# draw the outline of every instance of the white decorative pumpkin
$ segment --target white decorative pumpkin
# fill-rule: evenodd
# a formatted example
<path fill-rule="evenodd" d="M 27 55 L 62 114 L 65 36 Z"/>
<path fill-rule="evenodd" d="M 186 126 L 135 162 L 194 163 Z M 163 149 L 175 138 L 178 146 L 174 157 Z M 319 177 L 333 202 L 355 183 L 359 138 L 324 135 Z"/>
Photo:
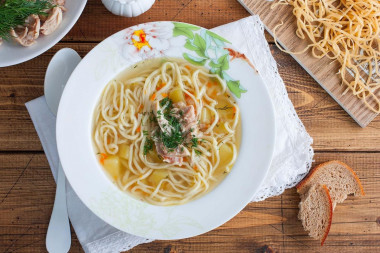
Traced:
<path fill-rule="evenodd" d="M 156 0 L 102 0 L 103 3 L 108 10 L 114 14 L 117 15 L 128 17 L 135 17 L 145 12 L 149 9 L 150 9 L 153 4 Z"/>

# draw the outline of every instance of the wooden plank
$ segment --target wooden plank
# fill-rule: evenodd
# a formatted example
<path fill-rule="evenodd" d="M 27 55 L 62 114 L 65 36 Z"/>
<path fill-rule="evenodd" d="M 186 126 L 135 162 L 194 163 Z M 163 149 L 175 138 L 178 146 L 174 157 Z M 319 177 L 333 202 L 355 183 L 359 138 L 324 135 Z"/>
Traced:
<path fill-rule="evenodd" d="M 135 18 L 129 18 L 117 16 L 111 13 L 102 5 L 100 1 L 88 1 L 84 11 L 76 24 L 62 41 L 100 41 L 113 34 L 123 29 L 137 24 L 154 21 L 177 21 L 186 22 L 208 28 L 212 28 L 218 26 L 249 16 L 249 14 L 240 4 L 235 1 L 225 0 L 215 0 L 211 1 L 195 0 L 161 0 L 155 2 L 151 9 L 145 13 Z"/>
<path fill-rule="evenodd" d="M 45 73 L 49 62 L 54 54 L 60 49 L 66 47 L 73 47 L 83 58 L 97 43 L 82 44 L 70 43 L 69 44 L 57 45 L 39 57 L 27 62 L 6 68 L 0 68 L 0 151 L 42 151 L 42 147 L 39 140 L 29 115 L 25 107 L 25 103 L 33 99 L 43 95 L 43 89 Z"/>
<path fill-rule="evenodd" d="M 298 251 L 307 252 L 323 251 L 328 252 L 362 252 L 368 250 L 375 252 L 380 251 L 380 190 L 378 183 L 380 176 L 380 158 L 379 153 L 317 153 L 315 157 L 317 163 L 335 159 L 344 161 L 353 167 L 360 177 L 367 195 L 363 197 L 350 197 L 342 204 L 338 205 L 334 214 L 331 231 L 322 249 L 318 242 L 308 237 L 297 218 L 299 197 L 294 189 L 287 190 L 283 195 L 260 202 L 250 204 L 234 218 L 222 226 L 201 236 L 177 241 L 157 241 L 139 246 L 130 251 L 131 253 L 145 252 L 273 252 L 294 252 Z M 28 153 L 18 154 L 0 153 L 0 177 L 2 181 L 0 188 L 0 252 L 45 252 L 45 241 L 46 231 L 53 203 L 55 186 L 46 158 L 43 153 Z M 73 234 L 73 244 L 71 252 L 81 252 L 80 245 Z"/>
<path fill-rule="evenodd" d="M 45 252 L 45 238 L 54 200 L 55 190 L 55 184 L 46 159 L 44 154 L 40 153 L 26 153 L 22 154 L 0 154 L 0 176 L 1 180 L 0 189 L 0 252 Z M 79 243 L 73 231 L 72 236 L 72 248 L 71 252 L 82 252 Z"/>
<path fill-rule="evenodd" d="M 103 5 L 98 1 L 88 1 L 87 5 L 79 20 L 73 28 L 62 40 L 62 42 L 71 42 L 75 41 L 82 42 L 86 42 L 101 41 L 107 37 L 127 27 L 147 22 L 167 20 L 185 22 L 195 24 L 209 29 L 235 21 L 249 16 L 250 15 L 237 1 L 223 0 L 204 1 L 202 0 L 180 0 L 176 1 L 168 0 L 161 0 L 156 2 L 150 10 L 140 16 L 133 18 L 127 18 L 114 15 L 107 11 Z M 273 42 L 273 37 L 267 32 L 264 33 L 268 42 Z"/>
<path fill-rule="evenodd" d="M 321 59 L 314 58 L 309 50 L 302 54 L 292 55 L 307 71 L 347 112 L 360 126 L 365 127 L 378 115 L 366 107 L 363 101 L 354 96 L 350 92 L 344 93 L 346 87 L 342 85 L 340 76 L 336 74 L 340 68 L 340 64 L 325 57 Z M 283 22 L 282 26 L 276 30 L 276 34 L 279 41 L 284 48 L 293 52 L 299 52 L 306 48 L 310 41 L 302 40 L 296 36 L 295 32 L 297 28 L 296 19 L 292 13 L 292 7 L 284 5 L 278 6 L 275 8 L 271 8 L 272 2 L 260 0 L 238 0 L 253 14 L 258 14 L 269 32 L 273 34 L 274 28 L 279 24 Z M 368 99 L 369 103 L 375 106 L 374 100 Z"/>
<path fill-rule="evenodd" d="M 279 71 L 286 84 L 291 99 L 300 117 L 309 133 L 314 139 L 314 149 L 318 151 L 334 150 L 339 151 L 380 151 L 380 118 L 375 119 L 366 129 L 360 128 L 336 103 L 289 55 L 282 52 L 275 46 L 271 44 L 271 50 L 278 64 Z M 6 68 L 0 68 L 0 151 L 12 150 L 35 151 L 42 151 L 40 143 L 25 107 L 24 103 L 42 95 L 43 95 L 43 81 L 47 65 L 54 53 L 64 47 L 70 47 L 78 51 L 82 57 L 94 47 L 96 43 L 61 43 L 39 57 L 25 63 Z"/>

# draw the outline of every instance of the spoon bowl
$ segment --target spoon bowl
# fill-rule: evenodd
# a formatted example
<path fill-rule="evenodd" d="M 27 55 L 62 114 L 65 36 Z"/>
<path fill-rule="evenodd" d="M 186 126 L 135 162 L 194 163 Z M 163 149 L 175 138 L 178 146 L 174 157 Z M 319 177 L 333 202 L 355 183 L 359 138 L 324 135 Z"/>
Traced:
<path fill-rule="evenodd" d="M 44 88 L 44 92 L 46 101 L 49 108 L 56 116 L 57 114 L 59 102 L 68 79 L 73 71 L 80 62 L 81 58 L 76 51 L 70 48 L 63 48 L 56 53 L 51 60 L 48 66 L 45 77 Z"/>

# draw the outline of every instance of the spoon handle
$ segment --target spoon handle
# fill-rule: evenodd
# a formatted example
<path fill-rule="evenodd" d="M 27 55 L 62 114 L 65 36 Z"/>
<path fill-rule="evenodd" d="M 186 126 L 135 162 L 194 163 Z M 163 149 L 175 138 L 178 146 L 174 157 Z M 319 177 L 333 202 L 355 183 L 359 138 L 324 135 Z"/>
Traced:
<path fill-rule="evenodd" d="M 48 228 L 47 232 L 46 241 L 46 245 L 48 252 L 53 253 L 66 253 L 69 251 L 71 244 L 71 235 L 69 222 L 67 210 L 66 197 L 66 189 L 65 185 L 66 179 L 61 164 L 59 164 L 56 193 L 54 205 Z"/>

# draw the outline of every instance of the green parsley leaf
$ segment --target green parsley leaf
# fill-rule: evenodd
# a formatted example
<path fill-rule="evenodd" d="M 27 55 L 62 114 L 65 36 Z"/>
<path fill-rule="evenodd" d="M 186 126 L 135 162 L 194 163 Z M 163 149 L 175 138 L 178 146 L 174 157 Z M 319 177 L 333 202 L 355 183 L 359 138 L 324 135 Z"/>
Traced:
<path fill-rule="evenodd" d="M 144 146 L 143 154 L 146 155 L 151 151 L 153 150 L 153 142 L 150 138 L 146 138 Z"/>
<path fill-rule="evenodd" d="M 198 145 L 198 138 L 194 137 L 191 139 L 192 147 L 197 147 Z"/>
<path fill-rule="evenodd" d="M 202 155 L 202 152 L 198 150 L 194 150 L 194 152 L 198 155 Z"/>

